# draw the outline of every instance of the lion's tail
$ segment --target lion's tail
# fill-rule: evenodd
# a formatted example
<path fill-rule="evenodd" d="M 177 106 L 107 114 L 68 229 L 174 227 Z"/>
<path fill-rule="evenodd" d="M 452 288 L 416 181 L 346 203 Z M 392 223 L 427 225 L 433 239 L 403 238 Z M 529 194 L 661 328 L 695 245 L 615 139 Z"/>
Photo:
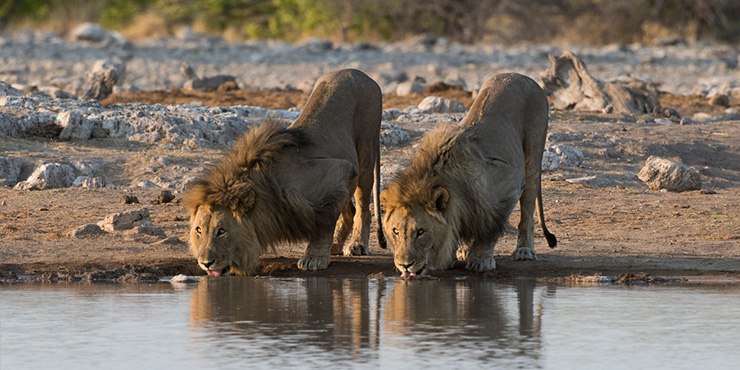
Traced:
<path fill-rule="evenodd" d="M 375 159 L 374 170 L 373 200 L 374 204 L 374 210 L 377 226 L 377 237 L 379 245 L 382 249 L 387 249 L 387 245 L 384 233 L 381 218 L 382 220 L 380 209 L 380 192 L 381 188 L 380 179 L 380 152 L 378 147 L 377 155 Z"/>
<path fill-rule="evenodd" d="M 557 245 L 557 239 L 555 235 L 549 232 L 546 226 L 545 222 L 543 206 L 541 186 L 538 191 L 537 200 L 537 205 L 539 217 L 539 221 L 541 228 L 550 248 L 555 248 Z"/>

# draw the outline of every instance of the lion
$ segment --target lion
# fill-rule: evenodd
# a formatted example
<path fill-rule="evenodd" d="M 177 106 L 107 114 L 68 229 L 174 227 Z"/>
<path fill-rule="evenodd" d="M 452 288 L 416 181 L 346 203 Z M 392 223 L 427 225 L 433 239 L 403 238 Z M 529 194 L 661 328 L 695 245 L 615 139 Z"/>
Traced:
<path fill-rule="evenodd" d="M 551 248 L 557 245 L 557 238 L 547 230 L 542 207 L 541 184 L 541 165 L 548 125 L 549 107 L 545 93 L 534 80 L 520 74 L 502 74 L 486 80 L 471 108 L 459 125 L 435 130 L 423 139 L 410 165 L 393 179 L 381 194 L 381 203 L 385 210 L 384 222 L 387 239 L 393 249 L 395 267 L 406 277 L 423 273 L 427 270 L 443 270 L 453 264 L 456 250 L 458 259 L 467 261 L 466 268 L 481 272 L 495 269 L 494 246 L 501 235 L 518 199 L 522 213 L 518 228 L 517 246 L 513 253 L 514 260 L 535 260 L 533 214 L 536 200 L 541 228 Z"/>
<path fill-rule="evenodd" d="M 382 108 L 382 96 L 378 84 L 361 71 L 348 69 L 327 74 L 319 78 L 300 116 L 287 128 L 277 120 L 269 119 L 247 132 L 226 154 L 224 159 L 217 163 L 187 190 L 183 203 L 190 212 L 190 247 L 200 267 L 209 275 L 249 275 L 255 273 L 260 255 L 280 243 L 308 241 L 305 252 L 298 262 L 298 268 L 306 270 L 321 270 L 329 265 L 331 253 L 343 251 L 344 255 L 368 255 L 371 216 L 369 206 L 372 193 L 376 211 L 380 207 L 378 195 L 380 161 L 379 136 Z M 385 248 L 380 214 L 376 212 L 379 245 Z M 351 229 L 352 234 L 349 244 L 344 246 Z"/>

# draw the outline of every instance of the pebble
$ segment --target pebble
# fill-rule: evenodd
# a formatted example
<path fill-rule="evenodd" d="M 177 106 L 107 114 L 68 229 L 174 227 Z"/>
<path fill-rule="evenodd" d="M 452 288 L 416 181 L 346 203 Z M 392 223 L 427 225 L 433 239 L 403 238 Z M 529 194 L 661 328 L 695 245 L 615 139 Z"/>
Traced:
<path fill-rule="evenodd" d="M 178 274 L 170 279 L 170 282 L 174 284 L 184 284 L 197 283 L 199 282 L 198 278 L 195 277 L 182 274 Z"/>

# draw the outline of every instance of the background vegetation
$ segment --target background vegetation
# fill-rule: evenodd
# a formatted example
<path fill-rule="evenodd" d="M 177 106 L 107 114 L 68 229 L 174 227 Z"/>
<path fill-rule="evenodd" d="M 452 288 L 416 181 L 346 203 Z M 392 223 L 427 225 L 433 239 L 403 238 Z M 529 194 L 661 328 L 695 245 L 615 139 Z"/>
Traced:
<path fill-rule="evenodd" d="M 429 33 L 466 43 L 483 42 L 516 42 L 601 44 L 641 42 L 648 43 L 660 38 L 681 38 L 691 41 L 708 39 L 729 42 L 740 42 L 740 1 L 734 0 L 325 0 L 0 0 L 0 29 L 35 28 L 65 33 L 81 22 L 90 21 L 121 32 L 127 37 L 134 38 L 171 34 L 184 25 L 192 26 L 195 31 L 219 34 L 229 39 L 274 38 L 292 41 L 307 37 L 317 37 L 340 41 L 365 41 L 396 40 L 423 33 Z"/>

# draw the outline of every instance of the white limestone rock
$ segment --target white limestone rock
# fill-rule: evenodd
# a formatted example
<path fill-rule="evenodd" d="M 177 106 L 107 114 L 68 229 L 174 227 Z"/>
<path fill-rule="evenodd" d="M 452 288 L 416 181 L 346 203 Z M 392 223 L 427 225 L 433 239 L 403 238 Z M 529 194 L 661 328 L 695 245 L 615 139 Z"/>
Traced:
<path fill-rule="evenodd" d="M 646 161 L 645 165 L 640 171 L 637 176 L 648 185 L 651 190 L 664 190 L 679 192 L 693 190 L 699 190 L 701 187 L 701 176 L 699 172 L 685 165 L 669 160 L 654 156 L 650 156 Z"/>
<path fill-rule="evenodd" d="M 65 188 L 71 186 L 75 179 L 75 173 L 73 168 L 69 165 L 57 163 L 47 163 L 38 167 L 26 181 L 22 181 L 15 185 L 14 190 L 39 190 L 55 188 Z"/>

